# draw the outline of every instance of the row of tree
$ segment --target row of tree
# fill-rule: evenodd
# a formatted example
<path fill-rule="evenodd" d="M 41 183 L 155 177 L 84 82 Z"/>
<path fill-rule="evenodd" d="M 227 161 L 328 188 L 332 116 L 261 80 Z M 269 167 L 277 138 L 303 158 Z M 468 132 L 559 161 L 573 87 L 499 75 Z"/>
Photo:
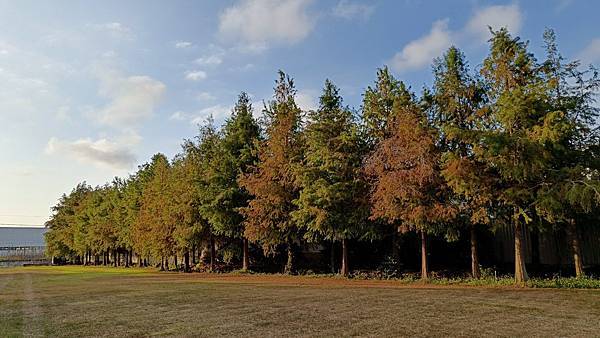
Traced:
<path fill-rule="evenodd" d="M 600 203 L 599 144 L 595 98 L 600 82 L 594 67 L 581 70 L 578 61 L 565 63 L 556 46 L 554 32 L 549 30 L 544 34 L 546 57 L 538 62 L 525 43 L 503 29 L 492 33 L 489 53 L 476 73 L 470 70 L 462 52 L 453 46 L 433 63 L 434 85 L 425 89 L 419 97 L 385 68 L 379 70 L 374 85 L 367 87 L 359 112 L 345 106 L 336 86 L 327 79 L 317 109 L 304 113 L 295 102 L 296 90 L 292 79 L 280 71 L 272 101 L 265 103 L 261 119 L 255 121 L 249 95 L 241 93 L 231 115 L 219 130 L 208 120 L 194 140 L 184 140 L 181 152 L 171 160 L 159 153 L 127 179 L 115 178 L 112 183 L 94 188 L 83 183 L 60 199 L 47 226 L 48 251 L 56 256 L 103 260 L 123 254 L 127 265 L 133 256 L 161 258 L 161 267 L 168 263 L 168 257 L 184 257 L 185 270 L 189 270 L 190 251 L 194 261 L 199 243 L 210 243 L 211 268 L 214 263 L 216 237 L 240 242 L 243 269 L 249 269 L 248 242 L 260 244 L 267 255 L 287 249 L 286 273 L 294 269 L 294 244 L 310 242 L 341 242 L 342 251 L 341 275 L 349 274 L 348 240 L 373 240 L 389 232 L 417 232 L 421 239 L 421 278 L 427 278 L 427 235 L 437 235 L 452 240 L 464 233 L 470 236 L 472 276 L 479 277 L 477 231 L 505 226 L 514 229 L 516 283 L 527 281 L 523 243 L 523 227 L 564 228 L 569 235 L 577 277 L 584 273 L 577 224 L 584 215 L 597 215 L 594 207 Z"/>

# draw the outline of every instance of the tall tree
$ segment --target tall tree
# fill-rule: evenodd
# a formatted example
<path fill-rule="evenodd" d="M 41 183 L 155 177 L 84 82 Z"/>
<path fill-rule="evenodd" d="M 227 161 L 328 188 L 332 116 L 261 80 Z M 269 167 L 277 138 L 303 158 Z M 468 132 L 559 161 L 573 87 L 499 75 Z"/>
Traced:
<path fill-rule="evenodd" d="M 245 218 L 245 235 L 249 240 L 261 243 L 265 252 L 272 253 L 279 244 L 286 244 L 288 257 L 284 271 L 290 274 L 293 270 L 293 242 L 298 239 L 298 230 L 295 222 L 290 215 L 297 208 L 292 202 L 298 198 L 299 189 L 293 167 L 300 162 L 302 156 L 301 127 L 301 111 L 296 104 L 295 100 L 296 90 L 292 79 L 280 70 L 278 80 L 276 81 L 274 99 L 265 105 L 263 119 L 265 126 L 265 138 L 258 151 L 258 164 L 252 168 L 249 173 L 240 177 L 240 185 L 244 188 L 254 197 L 247 207 L 240 209 Z"/>
<path fill-rule="evenodd" d="M 442 174 L 452 192 L 453 197 L 448 200 L 453 203 L 458 212 L 456 222 L 461 227 L 466 227 L 470 234 L 471 250 L 471 272 L 474 279 L 481 276 L 478 256 L 477 233 L 477 227 L 484 224 L 488 224 L 490 220 L 488 213 L 492 200 L 491 187 L 492 173 L 487 172 L 485 164 L 477 159 L 475 154 L 480 138 L 480 132 L 485 130 L 488 126 L 485 90 L 484 85 L 470 74 L 466 60 L 462 52 L 455 47 L 450 47 L 443 57 L 435 60 L 434 69 L 435 79 L 433 93 L 433 120 L 439 130 L 439 144 L 443 152 L 442 157 Z"/>
<path fill-rule="evenodd" d="M 421 277 L 425 281 L 428 277 L 427 244 L 426 239 L 427 233 L 436 233 L 441 222 L 450 219 L 453 215 L 453 209 L 446 204 L 441 197 L 443 182 L 439 169 L 439 151 L 436 146 L 436 138 L 435 131 L 430 125 L 424 113 L 418 105 L 405 106 L 395 104 L 394 109 L 394 118 L 391 123 L 389 136 L 383 139 L 378 145 L 373 153 L 367 158 L 365 170 L 372 180 L 372 188 L 371 199 L 372 203 L 371 218 L 382 218 L 393 224 L 401 223 L 404 230 L 413 230 L 419 232 L 421 237 Z"/>
<path fill-rule="evenodd" d="M 492 100 L 491 109 L 496 128 L 491 129 L 484 135 L 481 160 L 488 164 L 488 169 L 497 171 L 498 177 L 497 183 L 494 187 L 495 197 L 501 205 L 500 209 L 508 210 L 507 217 L 514 229 L 515 249 L 515 282 L 520 285 L 529 279 L 526 271 L 523 238 L 526 223 L 532 227 L 537 227 L 535 207 L 536 198 L 548 171 L 552 148 L 557 134 L 563 125 L 564 119 L 560 114 L 552 112 L 549 101 L 547 84 L 541 75 L 536 60 L 527 49 L 527 44 L 511 36 L 505 28 L 493 33 L 488 57 L 484 61 L 482 72 L 490 87 L 489 94 Z"/>
<path fill-rule="evenodd" d="M 219 220 L 212 226 L 218 234 L 230 237 L 242 239 L 242 270 L 249 270 L 249 249 L 248 239 L 244 236 L 243 219 L 239 209 L 247 207 L 251 197 L 245 188 L 240 187 L 237 179 L 249 173 L 251 167 L 257 164 L 257 147 L 260 136 L 260 128 L 253 116 L 253 107 L 248 93 L 242 92 L 239 96 L 231 115 L 224 124 L 222 131 L 222 138 L 219 146 L 220 156 L 218 171 L 222 185 L 220 193 L 215 201 L 217 206 L 215 210 Z"/>
<path fill-rule="evenodd" d="M 299 209 L 291 212 L 299 227 L 307 228 L 308 240 L 315 237 L 342 242 L 342 251 L 341 274 L 346 277 L 349 271 L 348 252 L 348 240 L 365 234 L 364 228 L 368 214 L 367 203 L 361 199 L 367 194 L 366 184 L 361 175 L 361 161 L 365 148 L 357 125 L 350 110 L 344 106 L 338 88 L 327 79 L 321 96 L 319 108 L 309 114 L 309 120 L 305 133 L 306 146 L 304 160 L 296 169 L 301 189 L 299 197 L 295 202 Z"/>
<path fill-rule="evenodd" d="M 577 222 L 578 216 L 592 213 L 594 207 L 600 205 L 600 159 L 598 155 L 599 136 L 596 121 L 599 115 L 599 109 L 594 104 L 600 84 L 600 79 L 596 70 L 592 67 L 581 71 L 579 61 L 565 63 L 556 43 L 556 36 L 553 30 L 546 30 L 544 36 L 546 51 L 546 61 L 542 64 L 543 78 L 548 87 L 552 114 L 557 117 L 551 122 L 560 124 L 546 142 L 552 144 L 552 159 L 546 180 L 540 190 L 536 204 L 537 212 L 549 222 L 563 224 L 571 247 L 576 276 L 580 277 L 584 275 L 581 245 Z"/>

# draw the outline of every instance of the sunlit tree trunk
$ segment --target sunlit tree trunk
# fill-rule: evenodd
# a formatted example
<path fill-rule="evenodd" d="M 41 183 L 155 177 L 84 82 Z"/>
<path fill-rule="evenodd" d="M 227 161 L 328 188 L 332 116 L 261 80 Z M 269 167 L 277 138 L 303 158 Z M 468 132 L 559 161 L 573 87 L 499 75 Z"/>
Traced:
<path fill-rule="evenodd" d="M 292 274 L 294 269 L 294 260 L 293 245 L 291 241 L 290 241 L 287 246 L 287 261 L 284 270 L 284 274 Z"/>
<path fill-rule="evenodd" d="M 341 269 L 340 274 L 345 277 L 347 277 L 349 273 L 348 258 L 348 242 L 346 238 L 342 238 L 342 258 Z"/>
<path fill-rule="evenodd" d="M 521 223 L 517 220 L 515 220 L 514 232 L 515 242 L 515 283 L 519 285 L 524 285 L 529 278 L 526 270 L 524 253 L 523 248 L 523 228 Z"/>
<path fill-rule="evenodd" d="M 421 230 L 421 279 L 424 280 L 428 280 L 429 276 L 428 271 L 427 247 L 426 235 L 425 231 Z"/>
<path fill-rule="evenodd" d="M 478 254 L 478 243 L 477 239 L 476 226 L 473 224 L 471 224 L 470 229 L 470 234 L 471 256 L 471 263 L 472 277 L 476 279 L 481 278 L 481 274 L 479 261 Z"/>
<path fill-rule="evenodd" d="M 575 269 L 576 277 L 583 277 L 584 275 L 583 264 L 581 250 L 580 241 L 575 220 L 573 219 L 568 220 L 567 229 L 568 241 L 569 239 L 573 257 L 573 261 Z"/>
<path fill-rule="evenodd" d="M 243 239 L 243 252 L 242 269 L 243 271 L 247 271 L 249 268 L 249 247 L 248 239 L 244 238 Z"/>

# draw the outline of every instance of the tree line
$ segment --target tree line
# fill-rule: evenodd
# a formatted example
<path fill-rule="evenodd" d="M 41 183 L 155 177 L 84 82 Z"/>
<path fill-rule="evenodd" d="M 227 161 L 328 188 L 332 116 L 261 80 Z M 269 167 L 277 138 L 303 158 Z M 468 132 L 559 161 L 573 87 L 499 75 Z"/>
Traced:
<path fill-rule="evenodd" d="M 597 95 L 600 83 L 595 67 L 583 68 L 578 61 L 566 62 L 558 50 L 554 31 L 544 32 L 545 56 L 538 61 L 525 42 L 503 29 L 492 32 L 488 54 L 474 72 L 459 49 L 451 47 L 433 63 L 434 84 L 418 93 L 393 76 L 386 67 L 378 70 L 376 79 L 364 92 L 362 105 L 358 111 L 345 105 L 337 87 L 326 79 L 317 109 L 303 112 L 297 105 L 294 80 L 280 70 L 272 99 L 264 104 L 261 117 L 255 120 L 249 94 L 241 93 L 229 117 L 219 129 L 210 119 L 200 127 L 199 136 L 183 142 L 181 151 L 170 160 L 162 154 L 156 154 L 133 174 L 94 188 L 82 182 L 54 206 L 46 237 L 49 254 L 83 262 L 131 262 L 135 252 L 141 265 L 160 259 L 160 267 L 168 269 L 169 257 L 182 257 L 184 269 L 188 272 L 202 243 L 208 243 L 211 270 L 216 262 L 215 241 L 225 239 L 241 248 L 242 270 L 250 269 L 249 244 L 261 246 L 267 257 L 278 252 L 288 252 L 284 272 L 294 271 L 294 246 L 303 243 L 341 243 L 341 275 L 349 275 L 348 240 L 371 241 L 390 233 L 417 232 L 421 242 L 421 278 L 428 279 L 427 244 L 428 236 L 441 236 L 451 241 L 463 236 L 470 237 L 472 277 L 480 278 L 477 233 L 508 226 L 514 231 L 515 280 L 519 285 L 528 279 L 523 246 L 524 227 L 566 230 L 577 277 L 584 275 L 579 231 L 581 219 L 597 218 L 600 201 L 600 170 Z"/>

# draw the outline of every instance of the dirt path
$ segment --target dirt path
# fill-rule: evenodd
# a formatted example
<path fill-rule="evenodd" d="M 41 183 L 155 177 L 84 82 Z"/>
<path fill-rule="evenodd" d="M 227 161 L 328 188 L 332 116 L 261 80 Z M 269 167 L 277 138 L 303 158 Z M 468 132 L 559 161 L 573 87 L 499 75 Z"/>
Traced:
<path fill-rule="evenodd" d="M 24 295 L 23 314 L 23 337 L 43 337 L 43 331 L 40 324 L 41 312 L 39 302 L 33 290 L 32 279 L 32 275 L 28 273 L 24 275 L 24 286 L 23 291 Z"/>

